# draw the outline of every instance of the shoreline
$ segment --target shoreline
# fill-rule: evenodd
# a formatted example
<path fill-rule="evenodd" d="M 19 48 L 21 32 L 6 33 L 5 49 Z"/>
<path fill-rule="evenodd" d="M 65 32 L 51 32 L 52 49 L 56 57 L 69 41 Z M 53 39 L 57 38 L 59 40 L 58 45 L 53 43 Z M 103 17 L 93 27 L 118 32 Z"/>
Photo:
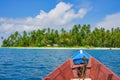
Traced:
<path fill-rule="evenodd" d="M 97 48 L 92 47 L 94 48 L 90 48 L 78 47 L 0 47 L 0 49 L 4 48 L 9 49 L 73 49 L 77 50 L 81 49 L 86 50 L 120 50 L 120 48 L 105 48 L 97 47 L 99 48 L 95 47 Z"/>

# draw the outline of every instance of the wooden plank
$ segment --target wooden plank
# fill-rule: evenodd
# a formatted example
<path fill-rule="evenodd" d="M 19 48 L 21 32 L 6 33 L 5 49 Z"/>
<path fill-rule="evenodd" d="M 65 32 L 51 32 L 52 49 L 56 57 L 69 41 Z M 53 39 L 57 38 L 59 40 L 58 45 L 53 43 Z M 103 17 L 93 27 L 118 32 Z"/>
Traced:
<path fill-rule="evenodd" d="M 93 57 L 90 57 L 88 63 L 86 71 L 86 77 L 90 77 L 90 73 L 91 67 L 91 58 Z"/>
<path fill-rule="evenodd" d="M 77 65 L 73 65 L 72 68 L 73 69 L 81 67 L 84 67 L 86 65 L 84 64 L 81 64 Z"/>
<path fill-rule="evenodd" d="M 95 75 L 95 79 L 93 80 L 98 80 L 99 71 L 100 71 L 101 64 L 97 64 L 96 69 Z"/>

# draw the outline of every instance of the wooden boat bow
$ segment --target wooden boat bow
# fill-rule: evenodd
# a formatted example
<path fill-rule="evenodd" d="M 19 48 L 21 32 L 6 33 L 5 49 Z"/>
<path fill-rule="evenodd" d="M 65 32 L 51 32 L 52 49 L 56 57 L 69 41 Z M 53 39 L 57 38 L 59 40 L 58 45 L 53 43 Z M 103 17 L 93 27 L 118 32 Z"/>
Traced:
<path fill-rule="evenodd" d="M 85 64 L 74 64 L 74 62 L 72 58 L 70 58 L 65 62 L 57 68 L 52 72 L 49 74 L 44 78 L 42 79 L 45 80 L 120 80 L 120 78 L 114 73 L 104 65 L 100 62 L 91 56 L 90 55 L 89 60 L 87 65 Z M 82 74 L 80 75 L 78 75 L 78 69 L 81 68 L 85 68 L 82 70 Z"/>

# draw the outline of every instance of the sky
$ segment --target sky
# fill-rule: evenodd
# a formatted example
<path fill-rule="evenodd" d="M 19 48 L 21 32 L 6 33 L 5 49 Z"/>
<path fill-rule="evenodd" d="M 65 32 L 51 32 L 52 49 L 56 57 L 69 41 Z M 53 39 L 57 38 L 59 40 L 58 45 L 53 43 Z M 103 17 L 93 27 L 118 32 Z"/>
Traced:
<path fill-rule="evenodd" d="M 24 30 L 29 32 L 29 31 L 46 28 L 50 27 L 51 28 L 61 30 L 59 29 L 63 28 L 67 30 L 71 29 L 73 25 L 77 24 L 81 24 L 81 25 L 85 24 L 89 24 L 91 25 L 91 29 L 93 29 L 96 27 L 104 27 L 105 29 L 109 29 L 113 28 L 120 27 L 120 0 L 0 0 L 0 37 L 2 37 L 7 38 L 8 36 L 16 31 L 22 33 Z M 0 39 L 0 46 L 2 43 L 2 39 Z"/>

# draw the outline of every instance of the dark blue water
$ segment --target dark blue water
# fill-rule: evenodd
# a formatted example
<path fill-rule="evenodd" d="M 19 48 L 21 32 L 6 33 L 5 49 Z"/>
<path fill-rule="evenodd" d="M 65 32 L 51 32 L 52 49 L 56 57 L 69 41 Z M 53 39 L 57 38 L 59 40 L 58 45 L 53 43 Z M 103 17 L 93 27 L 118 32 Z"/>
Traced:
<path fill-rule="evenodd" d="M 79 50 L 65 50 L 57 49 L 59 50 L 43 49 L 2 49 L 4 48 L 0 49 L 0 80 L 40 80 L 49 73 L 53 70 L 58 66 L 61 64 L 78 51 Z M 120 50 L 86 50 L 87 52 L 96 58 L 108 67 L 114 72 L 118 75 L 120 76 Z"/>

